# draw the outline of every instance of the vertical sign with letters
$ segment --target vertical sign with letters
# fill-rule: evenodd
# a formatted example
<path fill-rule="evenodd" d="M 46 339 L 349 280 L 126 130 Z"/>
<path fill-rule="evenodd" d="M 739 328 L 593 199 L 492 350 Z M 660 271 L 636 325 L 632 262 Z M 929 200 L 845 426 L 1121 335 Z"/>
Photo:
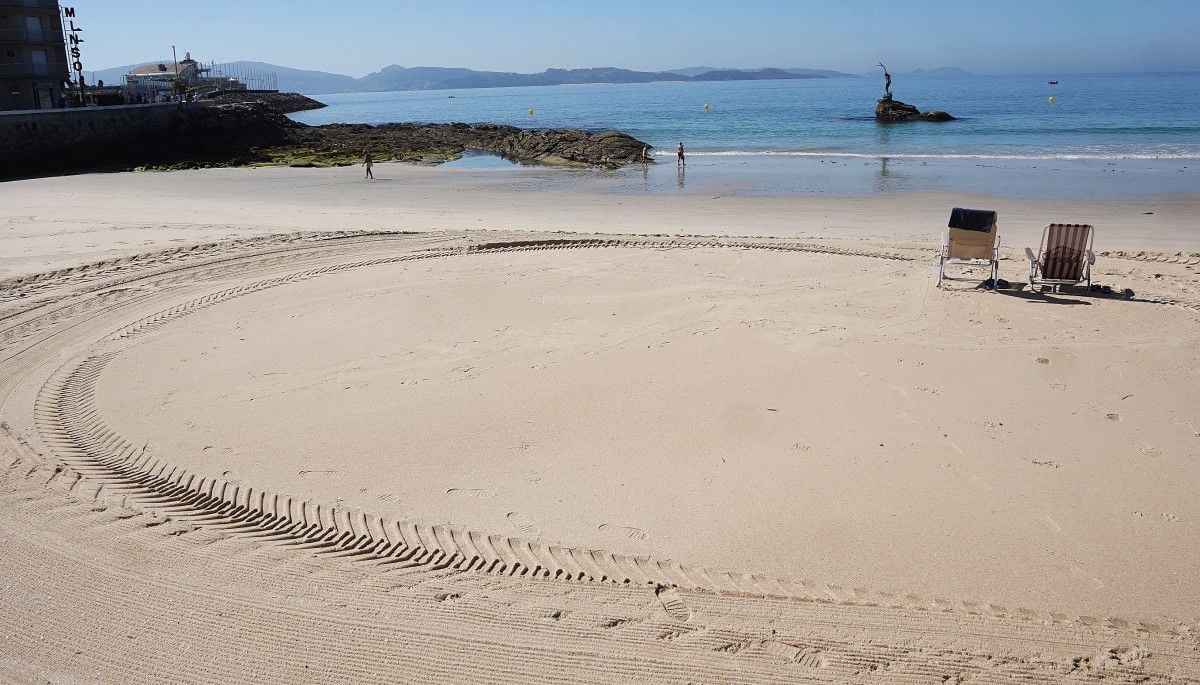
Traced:
<path fill-rule="evenodd" d="M 83 68 L 81 57 L 80 45 L 83 41 L 80 34 L 83 30 L 75 25 L 76 12 L 74 7 L 62 7 L 62 13 L 63 27 L 65 32 L 72 69 L 76 74 L 78 86 L 83 87 Z"/>

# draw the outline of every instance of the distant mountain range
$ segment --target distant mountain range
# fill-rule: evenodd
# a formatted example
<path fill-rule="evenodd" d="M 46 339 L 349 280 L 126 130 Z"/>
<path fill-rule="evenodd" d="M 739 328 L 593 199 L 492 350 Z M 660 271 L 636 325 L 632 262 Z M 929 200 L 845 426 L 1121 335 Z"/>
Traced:
<path fill-rule="evenodd" d="M 904 73 L 903 76 L 920 77 L 955 78 L 968 77 L 972 77 L 977 75 L 955 67 L 942 67 L 931 69 L 918 69 Z"/>
<path fill-rule="evenodd" d="M 614 83 L 641 83 L 667 81 L 725 81 L 791 79 L 854 78 L 858 76 L 835 71 L 794 68 L 728 69 L 697 67 L 658 72 L 637 71 L 612 67 L 577 69 L 551 69 L 535 74 L 483 71 L 462 68 L 389 66 L 360 78 L 318 71 L 302 70 L 260 62 L 242 61 L 228 64 L 231 71 L 237 70 L 276 73 L 278 89 L 312 95 L 348 92 L 371 92 L 487 88 L 498 87 Z M 94 71 L 91 80 L 114 84 L 120 83 L 125 74 L 140 64 Z"/>
<path fill-rule="evenodd" d="M 939 67 L 941 68 L 927 69 L 920 68 L 910 71 L 893 74 L 894 77 L 933 78 L 960 78 L 977 76 L 977 75 L 955 67 Z M 874 71 L 863 76 L 877 77 L 881 75 L 882 71 Z"/>
<path fill-rule="evenodd" d="M 781 78 L 858 78 L 858 75 L 830 70 L 799 68 L 767 68 L 745 69 L 720 68 L 704 66 L 699 66 L 667 70 L 665 73 L 676 74 L 691 77 L 695 77 L 716 72 L 721 73 L 732 72 L 749 74 L 753 77 L 744 80 L 763 80 L 763 76 L 752 76 L 766 72 L 785 72 L 790 75 Z M 709 78 L 704 80 L 727 80 L 716 78 Z"/>

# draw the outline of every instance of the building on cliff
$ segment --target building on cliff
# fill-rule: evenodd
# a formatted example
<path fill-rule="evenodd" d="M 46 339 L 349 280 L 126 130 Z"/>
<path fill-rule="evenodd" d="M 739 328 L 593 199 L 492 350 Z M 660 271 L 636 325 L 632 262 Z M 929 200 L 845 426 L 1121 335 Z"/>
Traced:
<path fill-rule="evenodd" d="M 20 110 L 56 108 L 62 105 L 63 85 L 69 77 L 69 65 L 58 0 L 0 0 L 0 110 Z"/>
<path fill-rule="evenodd" d="M 158 94 L 171 95 L 174 91 L 178 82 L 188 89 L 198 84 L 205 78 L 209 70 L 203 65 L 192 59 L 189 52 L 182 61 L 166 63 L 152 63 L 133 68 L 125 77 L 124 91 L 132 95 L 142 95 L 151 100 Z"/>
<path fill-rule="evenodd" d="M 150 63 L 133 69 L 125 77 L 124 90 L 132 99 L 140 95 L 145 99 L 152 101 L 159 95 L 169 96 L 176 92 L 177 84 L 184 92 L 205 95 L 216 92 L 245 91 L 251 88 L 247 83 L 255 84 L 255 78 L 274 85 L 274 74 L 251 74 L 254 78 L 249 78 L 238 72 L 232 72 L 223 65 L 206 65 L 194 60 L 188 52 L 179 63 L 172 62 Z"/>

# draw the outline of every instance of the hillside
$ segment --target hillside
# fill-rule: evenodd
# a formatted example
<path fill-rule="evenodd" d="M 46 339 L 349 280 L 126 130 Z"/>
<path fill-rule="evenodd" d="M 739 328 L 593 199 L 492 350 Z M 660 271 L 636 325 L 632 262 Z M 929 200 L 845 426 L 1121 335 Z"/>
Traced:
<path fill-rule="evenodd" d="M 702 73 L 692 77 L 692 81 L 734 81 L 757 80 L 780 80 L 821 79 L 825 76 L 796 74 L 789 71 L 772 68 L 753 70 L 719 70 Z"/>
<path fill-rule="evenodd" d="M 854 77 L 837 71 L 793 68 L 725 69 L 694 67 L 672 71 L 651 72 L 609 67 L 574 69 L 550 69 L 534 74 L 472 70 L 465 68 L 388 66 L 359 78 L 320 71 L 304 70 L 255 61 L 240 61 L 226 64 L 230 74 L 245 72 L 272 72 L 276 74 L 279 90 L 314 95 L 333 93 L 464 89 L 525 86 L 615 83 L 645 83 L 663 81 L 706 81 L 781 80 Z M 95 71 L 92 79 L 112 84 L 119 83 L 127 72 L 138 65 L 128 65 Z"/>

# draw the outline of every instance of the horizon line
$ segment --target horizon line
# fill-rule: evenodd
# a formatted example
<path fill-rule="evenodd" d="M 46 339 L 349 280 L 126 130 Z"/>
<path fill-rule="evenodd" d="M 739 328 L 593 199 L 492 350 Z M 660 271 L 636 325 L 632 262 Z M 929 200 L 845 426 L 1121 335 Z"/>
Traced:
<path fill-rule="evenodd" d="M 436 68 L 441 69 L 465 69 L 469 71 L 529 75 L 535 75 L 553 69 L 561 70 L 618 69 L 635 72 L 659 74 L 676 74 L 678 70 L 697 68 L 702 65 L 661 69 L 643 69 L 612 65 L 577 67 L 545 67 L 540 71 L 509 71 L 500 69 L 422 64 L 407 67 L 394 63 L 383 66 L 359 76 L 316 68 L 298 67 L 255 59 L 237 59 L 220 61 L 209 59 L 209 63 L 224 64 L 240 62 L 250 62 L 288 69 L 342 76 L 358 80 L 392 67 L 407 69 Z M 956 70 L 968 76 L 1045 76 L 1049 75 L 1072 76 L 1130 75 L 1181 75 L 1200 74 L 1200 67 L 1180 70 L 1120 71 L 1053 71 L 987 72 L 973 71 L 955 66 L 917 67 L 894 73 L 901 75 L 922 71 Z M 857 77 L 863 77 L 872 72 L 855 72 L 823 67 L 771 66 L 739 67 L 724 66 L 710 68 L 714 71 L 734 70 L 751 72 L 772 69 L 786 70 L 799 69 L 814 71 L 830 71 Z M 161 60 L 146 60 L 87 70 L 92 73 L 161 62 Z"/>

